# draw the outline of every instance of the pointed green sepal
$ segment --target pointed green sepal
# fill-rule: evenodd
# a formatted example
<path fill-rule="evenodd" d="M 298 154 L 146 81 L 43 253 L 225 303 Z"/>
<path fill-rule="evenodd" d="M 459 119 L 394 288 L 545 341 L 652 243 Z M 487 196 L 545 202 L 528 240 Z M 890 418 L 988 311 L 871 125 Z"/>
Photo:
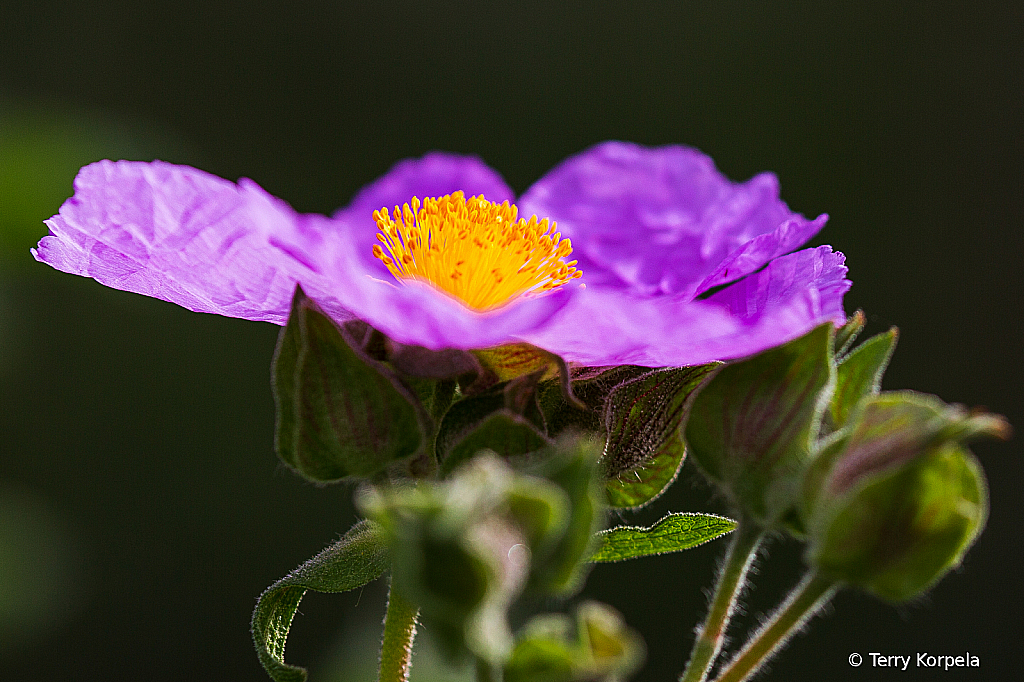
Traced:
<path fill-rule="evenodd" d="M 851 412 L 863 397 L 878 393 L 882 377 L 894 350 L 898 336 L 898 330 L 894 327 L 888 331 L 870 338 L 840 359 L 837 370 L 836 385 L 827 413 L 829 425 L 832 429 L 838 429 L 844 426 Z"/>
<path fill-rule="evenodd" d="M 329 593 L 347 591 L 360 587 L 381 576 L 389 566 L 388 553 L 377 527 L 370 522 L 362 521 L 354 526 L 343 538 L 275 583 L 261 595 L 252 618 L 251 631 L 259 660 L 274 682 L 305 682 L 307 674 L 305 669 L 284 663 L 285 646 L 295 613 L 307 590 Z"/>
<path fill-rule="evenodd" d="M 415 395 L 383 364 L 371 358 L 297 287 L 288 324 L 281 330 L 272 370 L 277 417 L 275 443 L 278 455 L 284 462 L 309 479 L 320 482 L 333 481 L 349 477 L 370 477 L 395 462 L 423 452 L 430 421 Z"/>
<path fill-rule="evenodd" d="M 842 358 L 858 336 L 862 331 L 866 323 L 866 318 L 862 310 L 857 310 L 854 314 L 849 317 L 842 327 L 837 328 L 833 346 L 834 348 L 834 354 L 837 359 Z"/>
<path fill-rule="evenodd" d="M 598 535 L 601 544 L 589 560 L 594 563 L 613 562 L 680 551 L 693 548 L 732 532 L 737 525 L 734 520 L 713 514 L 701 513 L 673 513 L 664 517 L 649 528 L 622 526 L 602 531 Z"/>
<path fill-rule="evenodd" d="M 557 381 L 543 381 L 538 390 L 540 409 L 543 414 L 548 435 L 555 437 L 566 431 L 605 435 L 604 415 L 607 398 L 615 388 L 625 382 L 650 372 L 649 368 L 630 365 L 574 368 L 570 370 L 570 388 L 576 400 L 572 402 L 565 400 L 565 391 Z"/>
<path fill-rule="evenodd" d="M 835 382 L 835 366 L 832 355 L 834 327 L 828 322 L 797 339 L 744 360 L 725 365 L 698 394 L 689 414 L 685 435 L 689 454 L 704 473 L 721 488 L 736 506 L 753 521 L 766 528 L 778 527 L 798 501 L 804 471 L 810 461 L 813 444 L 818 436 L 821 418 L 831 396 Z"/>
<path fill-rule="evenodd" d="M 696 392 L 719 364 L 655 370 L 616 386 L 605 401 L 604 421 L 607 437 L 602 463 L 607 480 L 606 490 L 610 506 L 621 508 L 638 508 L 658 497 L 674 480 L 681 466 L 685 452 L 684 441 L 680 430 Z"/>

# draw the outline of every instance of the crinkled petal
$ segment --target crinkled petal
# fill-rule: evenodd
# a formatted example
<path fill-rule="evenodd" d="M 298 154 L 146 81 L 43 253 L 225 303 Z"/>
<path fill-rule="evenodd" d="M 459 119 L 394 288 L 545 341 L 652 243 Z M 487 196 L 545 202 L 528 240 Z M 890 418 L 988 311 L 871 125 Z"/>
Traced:
<path fill-rule="evenodd" d="M 842 296 L 849 287 L 843 255 L 826 246 L 797 252 L 773 261 L 767 268 L 703 300 L 692 300 L 685 296 L 639 297 L 616 287 L 593 287 L 581 292 L 545 326 L 523 336 L 526 341 L 560 354 L 567 360 L 589 365 L 637 364 L 647 366 L 681 366 L 744 357 L 796 338 L 824 321 L 843 322 Z"/>
<path fill-rule="evenodd" d="M 103 161 L 84 167 L 74 181 L 75 193 L 47 223 L 51 233 L 32 251 L 36 259 L 65 272 L 91 277 L 108 286 L 173 302 L 195 311 L 284 324 L 296 282 L 334 308 L 315 257 L 324 237 L 320 229 L 253 183 L 244 179 L 238 185 L 192 168 L 159 162 Z"/>
<path fill-rule="evenodd" d="M 566 160 L 533 185 L 519 201 L 520 214 L 554 218 L 564 236 L 572 238 L 573 255 L 589 284 L 627 286 L 645 294 L 698 294 L 698 286 L 718 271 L 728 256 L 735 254 L 733 269 L 708 287 L 727 282 L 759 269 L 773 257 L 799 246 L 820 229 L 825 217 L 811 222 L 792 212 L 779 198 L 778 181 L 773 174 L 763 173 L 743 183 L 733 183 L 718 172 L 710 158 L 695 149 L 678 146 L 650 148 L 623 142 L 605 142 Z"/>
<path fill-rule="evenodd" d="M 777 229 L 769 233 L 758 235 L 735 250 L 709 275 L 696 287 L 694 294 L 699 295 L 712 288 L 735 281 L 761 268 L 772 260 L 790 252 L 802 245 L 821 230 L 827 220 L 827 215 L 823 214 L 813 221 L 798 219 L 787 220 Z"/>
<path fill-rule="evenodd" d="M 769 311 L 788 305 L 805 293 L 813 293 L 807 300 L 809 307 L 804 316 L 821 321 L 828 319 L 841 323 L 845 317 L 841 300 L 851 284 L 846 278 L 845 255 L 826 246 L 799 251 L 776 259 L 763 270 L 709 296 L 708 301 L 726 307 L 733 316 L 744 321 L 756 320 Z"/>
<path fill-rule="evenodd" d="M 400 163 L 332 218 L 299 214 L 249 181 L 231 183 L 197 170 L 163 163 L 101 162 L 81 170 L 74 195 L 48 223 L 51 232 L 33 252 L 37 259 L 62 270 L 92 277 L 107 285 L 175 302 L 192 310 L 284 324 L 296 283 L 337 321 L 361 318 L 400 343 L 429 347 L 475 349 L 524 340 L 561 355 L 567 360 L 593 365 L 632 363 L 650 366 L 686 365 L 745 356 L 794 338 L 824 320 L 843 321 L 842 296 L 849 287 L 842 256 L 825 247 L 786 254 L 822 227 L 824 216 L 810 222 L 790 212 L 779 200 L 776 178 L 768 173 L 741 184 L 730 183 L 697 151 L 680 147 L 649 149 L 622 143 L 605 143 L 566 162 L 535 185 L 520 203 L 520 214 L 554 218 L 573 243 L 587 286 L 569 285 L 544 295 L 524 297 L 494 311 L 480 314 L 433 287 L 419 282 L 398 282 L 372 254 L 376 231 L 372 211 L 408 202 L 413 196 L 437 196 L 460 190 L 499 202 L 513 198 L 502 178 L 476 158 L 437 153 Z M 728 285 L 699 301 L 693 296 L 722 285 Z"/>

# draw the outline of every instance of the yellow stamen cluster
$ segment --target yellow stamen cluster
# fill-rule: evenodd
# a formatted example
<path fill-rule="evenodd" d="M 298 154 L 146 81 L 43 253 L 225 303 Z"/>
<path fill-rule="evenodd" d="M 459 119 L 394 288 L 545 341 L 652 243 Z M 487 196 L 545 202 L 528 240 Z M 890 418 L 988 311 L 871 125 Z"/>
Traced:
<path fill-rule="evenodd" d="M 527 220 L 517 219 L 518 208 L 506 202 L 499 205 L 478 196 L 466 199 L 462 191 L 438 198 L 412 198 L 411 203 L 394 209 L 394 220 L 386 207 L 373 214 L 379 230 L 373 252 L 397 279 L 416 279 L 428 282 L 459 299 L 479 312 L 497 308 L 524 294 L 553 289 L 583 275 L 574 267 L 578 261 L 564 262 L 572 251 L 570 239 L 561 239 L 554 222 L 534 216 Z"/>

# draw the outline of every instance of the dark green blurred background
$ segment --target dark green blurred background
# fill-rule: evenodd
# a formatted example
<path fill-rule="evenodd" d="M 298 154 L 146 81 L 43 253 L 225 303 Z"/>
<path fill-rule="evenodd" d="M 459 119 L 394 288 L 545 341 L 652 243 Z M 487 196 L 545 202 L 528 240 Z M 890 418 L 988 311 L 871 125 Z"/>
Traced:
<path fill-rule="evenodd" d="M 32 261 L 28 251 L 70 190 L 77 167 L 100 158 L 158 158 L 195 165 L 233 180 L 246 175 L 303 211 L 330 212 L 400 159 L 437 149 L 479 154 L 521 192 L 559 160 L 603 139 L 697 145 L 735 180 L 773 169 L 792 209 L 832 217 L 819 239 L 846 253 L 853 282 L 846 309 L 865 308 L 871 333 L 898 324 L 902 338 L 884 387 L 913 388 L 1005 414 L 1022 430 L 1021 379 L 1024 15 L 1021 3 L 871 2 L 854 3 L 646 2 L 261 3 L 215 0 L 165 3 L 14 1 L 0 4 L 0 669 L 4 680 L 263 680 L 249 640 L 248 617 L 263 588 L 337 537 L 354 519 L 347 486 L 315 488 L 281 468 L 273 453 L 269 366 L 276 327 L 198 314 L 60 273 Z M 919 602 L 898 609 L 847 593 L 773 664 L 771 680 L 1019 679 L 1023 628 L 1007 598 L 1021 589 L 1021 438 L 975 448 L 990 478 L 993 511 L 988 529 L 960 569 Z M 643 562 L 597 567 L 584 594 L 612 603 L 643 633 L 651 653 L 639 680 L 674 680 L 682 666 L 721 544 Z M 307 597 L 293 630 L 288 659 L 309 666 L 316 680 L 369 680 L 384 605 L 376 584 L 357 594 Z M 854 652 L 979 654 L 982 668 L 929 674 L 849 667 L 846 656 Z M 742 622 L 754 623 L 797 578 L 799 547 L 775 542 Z M 630 521 L 649 522 L 668 510 L 722 509 L 688 465 L 670 493 Z M 413 681 L 431 679 L 428 651 L 414 665 Z"/>

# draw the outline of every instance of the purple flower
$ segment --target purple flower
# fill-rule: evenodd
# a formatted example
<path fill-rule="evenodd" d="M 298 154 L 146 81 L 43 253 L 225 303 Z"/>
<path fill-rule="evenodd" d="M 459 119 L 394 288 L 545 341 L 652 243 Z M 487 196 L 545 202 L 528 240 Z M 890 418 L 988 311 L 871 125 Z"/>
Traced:
<path fill-rule="evenodd" d="M 374 211 L 462 191 L 467 198 L 482 195 L 496 206 L 515 197 L 500 177 L 477 158 L 438 153 L 400 162 L 331 217 L 298 214 L 249 180 L 232 183 L 192 168 L 157 162 L 100 162 L 83 168 L 75 182 L 75 193 L 47 223 L 50 233 L 32 253 L 39 260 L 66 272 L 92 277 L 106 285 L 155 297 L 198 311 L 284 324 L 296 282 L 337 321 L 360 318 L 399 342 L 432 348 L 483 348 L 516 342 L 532 343 L 572 361 L 593 365 L 677 366 L 745 356 L 797 337 L 823 321 L 843 320 L 842 296 L 849 287 L 843 255 L 826 246 L 793 252 L 823 227 L 826 215 L 811 221 L 791 212 L 779 198 L 777 179 L 769 173 L 735 184 L 719 174 L 708 157 L 684 146 L 650 148 L 608 141 L 563 162 L 532 186 L 517 202 L 520 216 L 549 217 L 572 245 L 570 257 L 583 275 L 546 291 L 534 290 L 488 308 L 475 309 L 419 278 L 397 279 L 383 262 Z M 491 263 L 459 255 L 457 276 L 490 272 Z M 493 251 L 512 253 L 516 245 Z"/>

